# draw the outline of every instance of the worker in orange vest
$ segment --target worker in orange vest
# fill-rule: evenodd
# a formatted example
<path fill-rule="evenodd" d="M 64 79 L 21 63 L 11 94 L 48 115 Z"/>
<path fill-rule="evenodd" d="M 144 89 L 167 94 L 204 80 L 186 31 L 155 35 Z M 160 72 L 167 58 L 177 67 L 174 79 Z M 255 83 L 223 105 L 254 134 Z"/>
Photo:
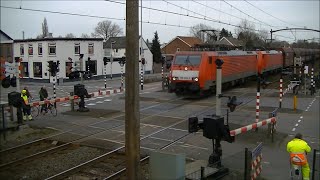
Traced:
<path fill-rule="evenodd" d="M 303 180 L 309 180 L 310 172 L 310 168 L 308 163 L 306 154 L 310 152 L 311 150 L 310 146 L 302 139 L 302 134 L 298 133 L 295 136 L 295 138 L 289 142 L 288 142 L 287 146 L 287 150 L 290 154 L 290 161 L 294 168 L 296 169 L 295 172 L 298 176 L 299 171 L 298 166 L 301 166 L 302 172 Z"/>

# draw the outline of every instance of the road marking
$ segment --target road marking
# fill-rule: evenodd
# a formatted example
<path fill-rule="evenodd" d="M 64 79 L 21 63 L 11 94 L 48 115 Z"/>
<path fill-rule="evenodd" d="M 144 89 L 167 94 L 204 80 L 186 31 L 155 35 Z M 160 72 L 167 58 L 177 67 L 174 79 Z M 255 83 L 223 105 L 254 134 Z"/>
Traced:
<path fill-rule="evenodd" d="M 294 125 L 297 127 L 299 124 Z"/>
<path fill-rule="evenodd" d="M 105 97 L 100 96 L 96 98 L 100 99 Z"/>
<path fill-rule="evenodd" d="M 69 104 L 65 104 L 61 106 L 68 107 L 72 105 Z"/>
<path fill-rule="evenodd" d="M 308 109 L 307 109 L 304 111 L 308 111 Z"/>
<path fill-rule="evenodd" d="M 303 119 L 303 116 L 300 116 L 301 119 Z"/>
<path fill-rule="evenodd" d="M 98 101 L 95 103 L 99 104 L 104 103 L 102 101 Z"/>
<path fill-rule="evenodd" d="M 301 120 L 298 120 L 298 122 L 301 122 Z"/>
<path fill-rule="evenodd" d="M 311 144 L 315 143 L 317 143 L 312 141 L 309 143 L 313 143 Z"/>
<path fill-rule="evenodd" d="M 295 131 L 296 129 L 297 128 L 293 128 L 292 131 Z"/>
<path fill-rule="evenodd" d="M 93 103 L 89 103 L 89 104 L 86 105 L 92 106 L 97 105 Z"/>
<path fill-rule="evenodd" d="M 106 99 L 103 101 L 109 102 L 113 100 L 110 99 Z"/>

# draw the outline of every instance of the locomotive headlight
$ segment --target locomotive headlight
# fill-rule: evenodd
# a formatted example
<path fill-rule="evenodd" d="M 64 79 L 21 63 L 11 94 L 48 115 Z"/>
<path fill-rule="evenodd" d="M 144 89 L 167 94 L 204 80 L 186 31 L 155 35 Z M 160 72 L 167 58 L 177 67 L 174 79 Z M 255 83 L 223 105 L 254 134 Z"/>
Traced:
<path fill-rule="evenodd" d="M 188 69 L 188 67 L 185 67 L 185 71 L 189 70 Z"/>
<path fill-rule="evenodd" d="M 176 77 L 173 77 L 174 82 L 176 79 Z"/>
<path fill-rule="evenodd" d="M 193 79 L 195 80 L 193 81 L 196 81 L 197 83 L 198 79 L 197 77 Z"/>

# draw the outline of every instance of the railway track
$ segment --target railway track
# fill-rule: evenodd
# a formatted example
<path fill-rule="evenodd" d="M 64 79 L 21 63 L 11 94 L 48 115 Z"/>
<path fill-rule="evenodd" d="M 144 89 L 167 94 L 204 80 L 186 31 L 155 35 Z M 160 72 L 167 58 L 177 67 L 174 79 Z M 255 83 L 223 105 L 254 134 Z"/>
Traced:
<path fill-rule="evenodd" d="M 7 149 L 0 152 L 1 157 L 6 157 L 1 160 L 0 169 L 0 177 L 10 177 L 10 173 L 14 173 L 16 169 L 24 169 L 23 167 L 29 166 L 31 161 L 45 161 L 52 156 L 57 156 L 70 153 L 71 152 L 81 148 L 81 145 L 79 145 L 79 140 L 84 140 L 86 139 L 107 131 L 123 126 L 125 125 L 119 125 L 89 135 L 84 137 L 75 138 L 75 139 L 69 142 L 56 141 L 53 139 L 59 135 L 57 135 L 48 137 L 37 140 L 12 148 Z M 149 115 L 141 119 L 149 118 L 182 106 L 187 105 L 195 101 L 189 101 L 186 103 L 177 104 L 172 108 L 168 109 L 152 115 Z M 172 100 L 171 100 L 154 105 L 141 109 L 145 109 L 155 107 L 167 103 L 179 100 L 182 98 L 177 98 Z M 186 120 L 182 120 L 177 123 L 175 123 L 171 126 L 157 131 L 159 133 Z M 18 179 L 22 178 L 23 173 L 11 174 Z M 115 153 L 119 150 L 123 148 L 118 148 L 107 153 L 107 155 Z M 96 156 L 92 157 L 90 161 L 95 159 L 99 159 L 104 156 Z M 153 135 L 156 133 L 152 133 L 148 137 Z M 106 153 L 102 149 L 101 152 Z M 89 161 L 87 160 L 86 159 L 85 163 Z M 82 162 L 77 164 L 83 164 Z M 122 115 L 117 116 L 121 117 Z M 60 135 L 64 133 L 58 134 Z M 19 166 L 19 168 L 16 167 Z"/>

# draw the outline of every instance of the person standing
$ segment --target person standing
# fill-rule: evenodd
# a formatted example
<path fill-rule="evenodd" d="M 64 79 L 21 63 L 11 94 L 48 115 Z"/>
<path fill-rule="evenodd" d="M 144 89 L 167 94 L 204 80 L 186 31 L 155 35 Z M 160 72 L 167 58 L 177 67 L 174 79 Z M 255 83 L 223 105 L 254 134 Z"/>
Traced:
<path fill-rule="evenodd" d="M 48 93 L 45 86 L 41 87 L 41 88 L 39 92 L 40 97 L 40 101 L 43 101 L 47 99 L 48 97 Z M 47 112 L 47 104 L 43 104 L 41 107 L 41 109 L 40 113 L 44 112 L 43 111 Z"/>
<path fill-rule="evenodd" d="M 34 119 L 33 118 L 31 114 L 31 105 L 30 107 L 27 93 L 27 90 L 23 89 L 21 93 L 22 103 L 23 101 L 22 105 L 23 115 L 23 120 L 27 121 L 27 117 L 30 121 Z"/>
<path fill-rule="evenodd" d="M 289 142 L 288 141 L 287 148 L 287 152 L 291 153 L 290 154 L 290 160 L 291 164 L 296 168 L 295 172 L 298 176 L 299 171 L 297 167 L 300 166 L 301 166 L 302 170 L 302 174 L 303 180 L 309 180 L 310 172 L 310 168 L 308 163 L 306 154 L 310 152 L 311 150 L 310 146 L 302 139 L 302 134 L 298 133 L 295 136 L 295 138 Z"/>

